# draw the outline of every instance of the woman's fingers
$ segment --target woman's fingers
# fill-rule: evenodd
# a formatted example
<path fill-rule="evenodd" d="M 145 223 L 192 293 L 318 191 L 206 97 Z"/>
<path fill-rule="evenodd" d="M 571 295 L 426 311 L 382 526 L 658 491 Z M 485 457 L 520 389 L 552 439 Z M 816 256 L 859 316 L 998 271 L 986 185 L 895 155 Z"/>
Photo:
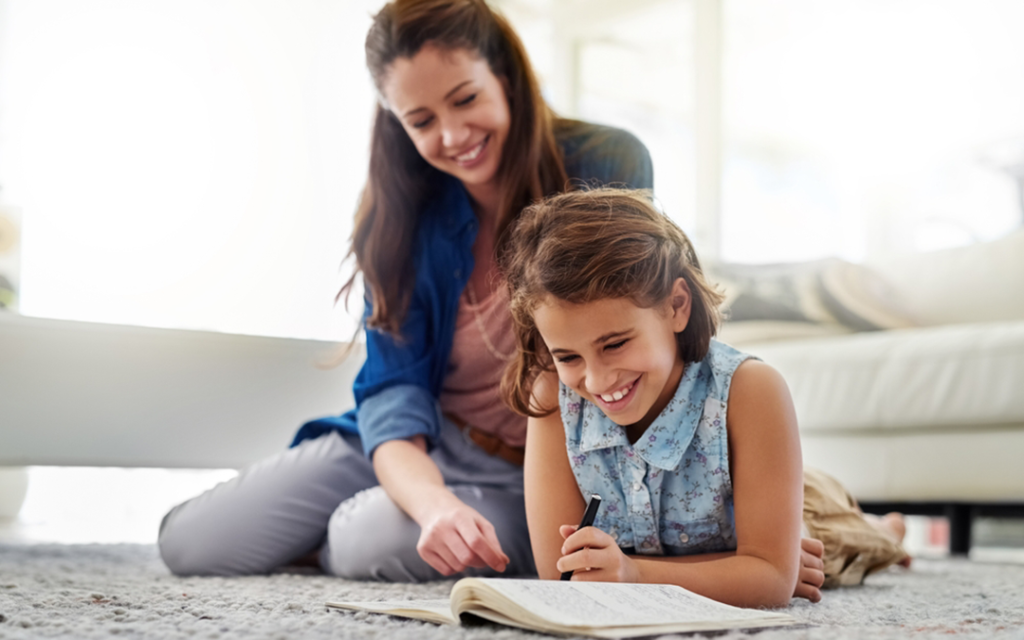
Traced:
<path fill-rule="evenodd" d="M 464 505 L 429 523 L 423 528 L 417 550 L 426 562 L 446 576 L 461 572 L 470 567 L 477 568 L 490 567 L 497 571 L 504 571 L 509 562 L 509 558 L 502 550 L 493 526 L 476 511 Z"/>
<path fill-rule="evenodd" d="M 449 562 L 445 561 L 437 551 L 430 549 L 425 549 L 420 551 L 421 557 L 433 568 L 444 576 L 449 576 L 457 572 Z"/>
<path fill-rule="evenodd" d="M 459 546 L 456 555 L 468 566 L 479 567 L 488 566 L 497 571 L 503 572 L 507 566 L 509 558 L 502 550 L 492 525 L 481 517 L 482 523 L 474 520 L 459 525 L 458 532 L 460 537 L 458 541 L 453 541 L 453 546 Z"/>

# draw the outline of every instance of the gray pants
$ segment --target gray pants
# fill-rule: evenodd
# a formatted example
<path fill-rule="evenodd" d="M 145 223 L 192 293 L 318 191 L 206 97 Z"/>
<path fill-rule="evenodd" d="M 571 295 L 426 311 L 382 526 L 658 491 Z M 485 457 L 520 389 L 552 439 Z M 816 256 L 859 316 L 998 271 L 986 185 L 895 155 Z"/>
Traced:
<path fill-rule="evenodd" d="M 284 451 L 242 471 L 239 476 L 173 508 L 162 520 L 158 542 L 161 555 L 168 568 L 177 575 L 240 575 L 265 573 L 319 549 L 319 563 L 326 573 L 350 579 L 410 582 L 445 579 L 415 551 L 421 528 L 396 505 L 378 484 L 370 461 L 364 456 L 358 436 L 333 432 Z M 493 523 L 503 550 L 511 562 L 503 575 L 535 575 L 526 522 L 521 468 L 484 452 L 448 421 L 444 421 L 439 444 L 430 454 L 454 494 Z M 492 569 L 469 569 L 460 575 L 497 575 Z"/>

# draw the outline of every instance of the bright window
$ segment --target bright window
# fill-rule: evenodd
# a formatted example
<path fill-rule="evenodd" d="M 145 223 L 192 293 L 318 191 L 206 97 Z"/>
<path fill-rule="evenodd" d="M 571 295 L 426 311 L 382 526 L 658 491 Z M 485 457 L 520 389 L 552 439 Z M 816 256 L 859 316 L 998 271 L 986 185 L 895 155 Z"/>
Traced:
<path fill-rule="evenodd" d="M 934 249 L 995 238 L 1022 223 L 1017 188 L 1011 174 L 1024 168 L 1024 40 L 1020 36 L 1024 3 L 1010 0 L 724 0 L 724 119 L 725 133 L 722 229 L 724 259 L 746 262 L 790 261 L 836 255 L 854 260 L 894 252 Z"/>
<path fill-rule="evenodd" d="M 21 313 L 34 316 L 303 338 L 342 339 L 350 337 L 354 321 L 332 301 L 342 280 L 338 268 L 347 249 L 353 211 L 365 176 L 373 94 L 361 49 L 371 14 L 381 1 L 119 0 L 6 0 L 0 29 L 0 182 L 5 200 L 23 210 Z"/>

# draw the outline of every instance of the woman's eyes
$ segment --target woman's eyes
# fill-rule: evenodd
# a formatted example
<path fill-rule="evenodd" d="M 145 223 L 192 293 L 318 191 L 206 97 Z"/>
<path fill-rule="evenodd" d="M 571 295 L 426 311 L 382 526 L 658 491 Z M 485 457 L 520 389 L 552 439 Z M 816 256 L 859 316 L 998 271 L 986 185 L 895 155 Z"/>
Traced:
<path fill-rule="evenodd" d="M 411 126 L 416 129 L 421 129 L 427 127 L 435 118 L 431 116 L 419 121 L 413 122 Z M 476 94 L 472 94 L 467 97 L 454 103 L 456 107 L 466 106 L 472 103 L 478 95 Z"/>
<path fill-rule="evenodd" d="M 574 355 L 567 355 L 565 356 L 560 356 L 556 358 L 558 362 L 563 363 L 569 363 L 578 360 L 580 356 Z"/>
<path fill-rule="evenodd" d="M 625 345 L 628 340 L 623 340 L 616 343 L 606 345 L 605 348 L 611 350 L 618 349 Z"/>

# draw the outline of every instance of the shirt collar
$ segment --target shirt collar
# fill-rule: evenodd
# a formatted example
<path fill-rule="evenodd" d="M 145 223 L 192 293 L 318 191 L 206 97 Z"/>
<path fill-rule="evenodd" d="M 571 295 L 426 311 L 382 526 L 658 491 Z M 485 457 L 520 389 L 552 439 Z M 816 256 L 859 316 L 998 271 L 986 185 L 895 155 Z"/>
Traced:
<path fill-rule="evenodd" d="M 693 438 L 702 415 L 710 377 L 710 369 L 701 362 L 688 364 L 673 396 L 669 403 L 632 447 L 633 452 L 650 465 L 667 470 L 677 468 Z M 580 446 L 581 453 L 619 446 L 630 446 L 625 429 L 611 420 L 595 404 L 584 401 L 584 415 Z"/>
<path fill-rule="evenodd" d="M 456 178 L 448 174 L 440 173 L 439 195 L 432 199 L 428 207 L 434 211 L 429 212 L 436 217 L 440 226 L 449 236 L 455 236 L 459 233 L 468 225 L 476 225 L 476 216 L 473 210 L 469 196 L 461 182 Z"/>

